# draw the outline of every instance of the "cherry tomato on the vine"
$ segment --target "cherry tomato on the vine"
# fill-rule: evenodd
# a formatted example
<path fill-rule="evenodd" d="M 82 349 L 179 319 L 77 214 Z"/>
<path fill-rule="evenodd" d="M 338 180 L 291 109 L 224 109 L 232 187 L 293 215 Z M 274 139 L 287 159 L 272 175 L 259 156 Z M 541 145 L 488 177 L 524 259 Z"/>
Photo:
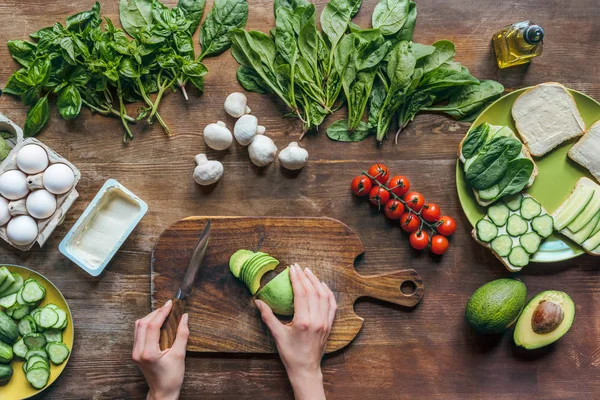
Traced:
<path fill-rule="evenodd" d="M 437 255 L 441 255 L 445 253 L 448 249 L 449 245 L 448 239 L 444 236 L 440 235 L 434 235 L 431 240 L 431 252 Z"/>
<path fill-rule="evenodd" d="M 388 191 L 384 188 L 380 186 L 377 186 L 372 188 L 369 195 L 369 199 L 373 204 L 378 206 L 379 208 L 387 203 L 390 197 L 390 195 Z"/>
<path fill-rule="evenodd" d="M 351 187 L 352 192 L 357 196 L 362 197 L 368 195 L 371 190 L 372 186 L 372 182 L 368 177 L 364 175 L 359 175 L 361 176 L 357 176 L 352 180 Z"/>
<path fill-rule="evenodd" d="M 429 242 L 429 236 L 426 232 L 421 231 L 415 232 L 414 232 L 410 234 L 409 239 L 410 246 L 417 250 L 422 250 L 426 248 L 428 246 Z"/>
<path fill-rule="evenodd" d="M 391 199 L 385 204 L 384 211 L 386 217 L 393 220 L 397 220 L 401 218 L 405 211 L 405 207 L 399 200 L 395 199 Z"/>
<path fill-rule="evenodd" d="M 408 233 L 414 232 L 418 230 L 421 224 L 421 222 L 418 216 L 412 213 L 406 212 L 401 216 L 400 223 L 402 230 Z"/>
<path fill-rule="evenodd" d="M 413 210 L 413 211 L 418 212 L 423 208 L 425 202 L 424 198 L 420 193 L 416 192 L 411 192 L 406 194 L 404 200 L 407 204 L 407 206 Z"/>
<path fill-rule="evenodd" d="M 438 205 L 434 203 L 424 204 L 421 214 L 422 218 L 426 221 L 431 223 L 435 222 L 439 220 L 441 215 L 441 211 Z"/>
<path fill-rule="evenodd" d="M 391 192 L 399 197 L 403 197 L 407 193 L 410 188 L 410 182 L 406 177 L 402 176 L 395 176 L 390 179 L 388 186 Z"/>
<path fill-rule="evenodd" d="M 388 168 L 384 165 L 380 163 L 378 163 L 371 166 L 368 171 L 368 174 L 372 177 L 379 182 L 383 184 L 387 183 L 389 176 L 389 172 Z"/>
<path fill-rule="evenodd" d="M 448 216 L 443 216 L 439 219 L 440 223 L 438 227 L 436 228 L 438 232 L 439 233 L 444 236 L 450 236 L 454 234 L 456 230 L 456 223 L 454 219 L 452 217 Z"/>

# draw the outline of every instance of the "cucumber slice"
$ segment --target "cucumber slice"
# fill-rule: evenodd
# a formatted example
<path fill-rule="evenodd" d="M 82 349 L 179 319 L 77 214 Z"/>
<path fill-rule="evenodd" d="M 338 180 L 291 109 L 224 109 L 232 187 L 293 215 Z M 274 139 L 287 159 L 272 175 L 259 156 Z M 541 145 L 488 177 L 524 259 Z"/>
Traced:
<path fill-rule="evenodd" d="M 23 359 L 27 356 L 26 355 L 29 350 L 23 341 L 23 338 L 20 338 L 13 346 L 13 353 L 18 357 Z"/>
<path fill-rule="evenodd" d="M 517 246 L 512 249 L 508 257 L 509 263 L 516 267 L 520 267 L 521 268 L 529 264 L 530 258 L 529 254 L 522 246 Z"/>
<path fill-rule="evenodd" d="M 24 336 L 23 340 L 26 346 L 30 349 L 37 349 L 42 348 L 46 345 L 47 341 L 45 337 L 40 333 L 31 333 Z"/>
<path fill-rule="evenodd" d="M 508 218 L 507 225 L 507 233 L 511 236 L 515 237 L 519 236 L 523 234 L 527 231 L 529 227 L 527 222 L 521 216 L 517 214 L 513 214 Z"/>
<path fill-rule="evenodd" d="M 12 318 L 19 320 L 28 315 L 31 308 L 27 305 L 23 305 L 16 308 L 14 309 L 12 313 Z"/>
<path fill-rule="evenodd" d="M 47 330 L 43 333 L 46 338 L 48 342 L 62 342 L 63 340 L 63 333 L 61 329 L 56 329 L 52 328 L 54 329 L 49 329 Z"/>
<path fill-rule="evenodd" d="M 592 236 L 587 239 L 582 245 L 585 249 L 591 252 L 599 246 L 600 246 L 600 230 L 599 232 Z"/>
<path fill-rule="evenodd" d="M 27 370 L 39 368 L 44 368 L 50 370 L 50 366 L 48 362 L 47 361 L 43 361 L 39 360 L 41 361 L 37 361 L 31 365 L 28 364 L 26 367 Z"/>
<path fill-rule="evenodd" d="M 7 269 L 0 269 L 0 287 L 1 287 L 6 279 L 10 273 Z"/>
<path fill-rule="evenodd" d="M 488 215 L 491 220 L 496 226 L 501 227 L 505 225 L 510 214 L 510 210 L 505 204 L 501 203 L 496 203 L 498 204 L 493 205 L 488 208 Z"/>
<path fill-rule="evenodd" d="M 521 245 L 529 254 L 533 254 L 537 252 L 541 244 L 542 239 L 537 233 L 533 232 L 528 232 L 521 236 L 519 239 Z"/>
<path fill-rule="evenodd" d="M 534 218 L 531 223 L 531 226 L 534 231 L 543 238 L 547 238 L 553 233 L 554 229 L 554 222 L 553 217 L 547 214 L 545 214 Z"/>
<path fill-rule="evenodd" d="M 37 331 L 37 327 L 35 322 L 31 316 L 27 315 L 20 320 L 18 324 L 18 329 L 20 336 L 24 336 L 30 333 L 36 333 Z"/>
<path fill-rule="evenodd" d="M 476 223 L 476 234 L 479 240 L 483 242 L 487 243 L 494 239 L 494 238 L 498 236 L 498 228 L 493 223 L 486 219 L 482 219 Z"/>
<path fill-rule="evenodd" d="M 45 387 L 49 381 L 50 373 L 48 369 L 40 368 L 35 368 L 27 371 L 26 376 L 27 381 L 36 389 L 41 389 Z"/>
<path fill-rule="evenodd" d="M 575 243 L 582 244 L 586 240 L 592 235 L 594 229 L 600 220 L 600 212 L 597 212 L 594 216 L 582 229 L 575 233 L 571 232 L 569 236 Z M 569 230 L 569 227 L 564 229 Z"/>
<path fill-rule="evenodd" d="M 491 241 L 491 247 L 493 251 L 501 257 L 507 257 L 510 253 L 511 249 L 513 245 L 513 241 L 511 237 L 505 234 L 504 234 L 497 237 Z"/>
<path fill-rule="evenodd" d="M 531 197 L 525 197 L 522 201 L 520 211 L 522 217 L 527 220 L 530 220 L 540 215 L 542 211 L 541 205 L 536 200 Z"/>
<path fill-rule="evenodd" d="M 494 185 L 489 188 L 483 189 L 478 191 L 479 198 L 482 200 L 488 201 L 493 200 L 497 197 L 500 192 L 500 188 L 498 185 Z"/>
<path fill-rule="evenodd" d="M 53 364 L 58 365 L 63 363 L 69 356 L 70 352 L 67 346 L 64 343 L 52 342 L 46 346 L 46 350 Z"/>
<path fill-rule="evenodd" d="M 515 194 L 503 197 L 503 202 L 507 205 L 510 210 L 515 211 L 519 210 L 520 209 L 523 196 L 520 192 Z"/>
<path fill-rule="evenodd" d="M 54 327 L 55 323 L 56 325 L 59 320 L 59 317 L 57 311 L 56 309 L 56 311 L 50 308 L 44 308 L 42 310 L 39 314 L 39 323 L 41 327 L 45 328 L 49 328 Z"/>
<path fill-rule="evenodd" d="M 556 230 L 561 230 L 570 224 L 586 207 L 591 200 L 594 194 L 593 188 L 586 186 L 578 186 L 572 194 L 567 199 L 563 204 L 564 206 L 558 214 L 554 216 L 554 226 Z"/>
<path fill-rule="evenodd" d="M 23 279 L 20 275 L 15 273 L 16 274 L 12 274 L 13 277 L 15 281 L 12 283 L 13 284 L 1 293 L 0 294 L 2 297 L 17 293 L 21 288 L 23 285 Z"/>
<path fill-rule="evenodd" d="M 48 356 L 43 357 L 38 355 L 32 355 L 28 360 L 27 358 L 25 369 L 26 371 L 30 369 L 35 363 L 42 362 L 47 363 L 48 358 L 46 357 Z M 41 349 L 37 349 L 35 350 L 40 350 L 44 352 L 45 354 L 45 351 Z"/>
<path fill-rule="evenodd" d="M 30 360 L 31 357 L 36 356 L 41 357 L 46 360 L 48 360 L 48 355 L 45 350 L 41 348 L 36 348 L 38 349 L 32 349 L 27 351 L 25 358 L 26 360 Z"/>
<path fill-rule="evenodd" d="M 568 226 L 569 229 L 574 232 L 577 232 L 584 228 L 587 224 L 595 215 L 600 209 L 600 189 L 596 189 L 592 198 L 583 211 L 578 214 L 577 216 Z"/>
<path fill-rule="evenodd" d="M 50 303 L 46 305 L 45 304 L 44 308 L 50 308 L 54 310 L 59 309 L 59 308 L 56 304 Z"/>
<path fill-rule="evenodd" d="M 17 298 L 16 296 L 17 302 L 18 304 L 23 305 L 30 305 L 33 303 L 29 303 L 25 301 L 22 297 L 23 287 L 21 287 L 21 288 L 17 293 Z"/>
<path fill-rule="evenodd" d="M 596 226 L 590 235 L 590 237 L 595 235 L 596 233 L 600 232 L 600 220 L 599 220 Z"/>
<path fill-rule="evenodd" d="M 64 310 L 60 309 L 55 309 L 57 310 L 53 310 L 57 313 L 58 317 L 58 321 L 51 327 L 57 329 L 62 329 L 66 328 L 67 324 L 67 314 Z"/>
<path fill-rule="evenodd" d="M 3 297 L 9 293 L 4 294 L 10 286 L 15 282 L 17 274 L 11 274 L 6 267 L 0 267 L 0 271 L 1 269 L 3 274 L 8 274 L 0 287 L 0 295 Z"/>
<path fill-rule="evenodd" d="M 33 304 L 37 302 L 42 300 L 45 296 L 45 290 L 37 281 L 33 280 L 28 280 L 24 285 L 21 291 L 21 296 L 27 304 Z"/>
<path fill-rule="evenodd" d="M 0 298 L 0 306 L 4 307 L 5 309 L 8 308 L 12 307 L 16 302 L 16 294 L 13 294 Z"/>

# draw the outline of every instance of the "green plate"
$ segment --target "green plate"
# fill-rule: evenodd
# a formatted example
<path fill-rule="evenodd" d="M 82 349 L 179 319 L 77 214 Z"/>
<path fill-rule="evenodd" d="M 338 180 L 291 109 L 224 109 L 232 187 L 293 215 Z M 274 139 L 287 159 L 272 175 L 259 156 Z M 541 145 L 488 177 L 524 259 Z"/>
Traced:
<path fill-rule="evenodd" d="M 553 213 L 572 191 L 577 181 L 584 176 L 594 179 L 587 170 L 567 157 L 567 153 L 577 139 L 567 142 L 541 158 L 534 158 L 540 172 L 534 183 L 527 191 L 532 196 L 540 202 L 549 213 Z M 538 252 L 533 255 L 530 261 L 539 262 L 555 262 L 573 258 L 584 253 L 581 248 L 566 238 L 556 233 L 544 241 Z M 499 99 L 488 107 L 475 121 L 471 127 L 475 127 L 485 122 L 497 125 L 509 126 L 518 136 L 511 114 L 511 109 L 516 98 L 528 88 L 524 88 L 513 92 Z M 457 191 L 461 205 L 470 223 L 474 226 L 478 220 L 484 216 L 486 209 L 478 204 L 472 191 L 465 181 L 462 165 L 458 160 L 456 170 Z M 600 113 L 600 103 L 582 93 L 568 89 L 575 99 L 582 117 L 588 127 L 598 120 Z"/>

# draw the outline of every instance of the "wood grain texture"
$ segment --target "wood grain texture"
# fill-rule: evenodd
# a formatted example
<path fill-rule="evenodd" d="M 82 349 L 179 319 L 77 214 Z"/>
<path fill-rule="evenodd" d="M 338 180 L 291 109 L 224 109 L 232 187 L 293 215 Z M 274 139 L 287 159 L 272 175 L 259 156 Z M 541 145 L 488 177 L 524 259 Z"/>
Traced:
<path fill-rule="evenodd" d="M 160 337 L 159 341 L 160 349 L 164 350 L 172 347 L 175 341 L 178 327 L 184 312 L 186 301 L 174 298 L 172 300 L 172 309 L 160 329 Z"/>
<path fill-rule="evenodd" d="M 354 303 L 361 297 L 369 297 L 407 307 L 416 306 L 423 296 L 424 286 L 420 275 L 412 269 L 363 277 L 354 268 L 354 260 L 365 251 L 359 237 L 343 223 L 329 218 L 315 218 L 189 217 L 172 225 L 160 236 L 152 254 L 151 268 L 154 306 L 159 307 L 176 292 L 184 276 L 197 240 L 210 218 L 211 224 L 209 248 L 195 283 L 195 290 L 187 299 L 185 311 L 190 315 L 190 337 L 187 350 L 197 352 L 253 353 L 277 353 L 276 346 L 264 323 L 247 287 L 230 273 L 228 265 L 230 256 L 239 249 L 266 252 L 281 262 L 276 270 L 264 276 L 263 284 L 290 265 L 296 263 L 303 267 L 310 267 L 317 277 L 328 285 L 337 297 L 338 309 L 327 347 L 326 352 L 336 351 L 348 345 L 360 331 L 364 320 L 354 312 Z M 402 285 L 411 286 L 411 291 L 406 294 L 401 291 Z"/>
<path fill-rule="evenodd" d="M 225 152 L 211 151 L 202 141 L 202 128 L 220 119 L 232 127 L 234 122 L 222 109 L 226 94 L 241 89 L 235 79 L 236 63 L 228 52 L 207 61 L 206 93 L 199 97 L 194 90 L 188 103 L 178 94 L 167 94 L 160 109 L 175 135 L 169 140 L 157 125 L 134 127 L 136 139 L 126 146 L 121 143 L 122 132 L 119 120 L 93 115 L 85 109 L 76 121 L 63 121 L 54 107 L 47 129 L 38 138 L 78 167 L 83 175 L 78 185 L 80 197 L 44 247 L 22 253 L 0 242 L 0 261 L 33 267 L 53 281 L 66 297 L 75 319 L 75 343 L 71 359 L 61 377 L 45 393 L 44 399 L 145 399 L 147 387 L 141 374 L 131 360 L 134 321 L 150 312 L 150 262 L 152 249 L 163 229 L 188 215 L 326 216 L 341 220 L 358 234 L 366 251 L 357 261 L 357 272 L 368 275 L 410 268 L 418 271 L 427 285 L 427 293 L 419 307 L 407 309 L 367 299 L 356 302 L 355 311 L 366 319 L 353 344 L 323 360 L 323 370 L 328 400 L 364 399 L 499 400 L 584 400 L 598 398 L 600 358 L 600 299 L 598 259 L 586 256 L 555 264 L 531 264 L 519 275 L 528 287 L 529 297 L 546 289 L 566 290 L 577 305 L 575 323 L 566 337 L 543 351 L 525 353 L 515 348 L 509 334 L 501 338 L 477 338 L 467 327 L 463 314 L 466 301 L 476 288 L 493 279 L 509 276 L 501 264 L 469 235 L 471 228 L 458 203 L 454 181 L 457 148 L 469 125 L 435 114 L 421 114 L 404 130 L 397 147 L 388 142 L 378 148 L 373 140 L 348 144 L 331 142 L 322 130 L 305 138 L 301 145 L 310 151 L 309 164 L 298 174 L 290 175 L 275 165 L 259 171 L 250 164 L 246 149 L 235 145 Z M 468 0 L 419 0 L 415 41 L 426 44 L 448 38 L 456 43 L 457 57 L 477 78 L 498 80 L 509 90 L 554 80 L 600 100 L 599 64 L 600 10 L 597 0 L 532 0 L 528 1 Z M 351 178 L 377 160 L 383 162 L 394 172 L 409 177 L 417 190 L 457 219 L 458 229 L 444 258 L 412 252 L 405 235 L 363 200 L 354 198 L 348 189 Z M 116 179 L 148 203 L 149 211 L 100 278 L 92 278 L 58 253 L 58 244 L 109 176 Z M 253 399 L 290 400 L 293 396 L 282 365 L 277 356 L 203 355 L 189 354 L 182 399 L 227 400 Z M 28 34 L 92 6 L 94 0 L 1 0 L 0 9 L 0 87 L 18 67 L 9 54 L 5 43 L 12 39 L 27 39 Z M 492 34 L 502 26 L 529 18 L 545 27 L 544 54 L 531 64 L 500 71 L 496 67 L 490 41 Z M 285 109 L 270 96 L 248 94 L 250 107 L 280 149 L 299 137 L 301 128 L 293 120 L 281 118 Z M 203 152 L 225 164 L 225 176 L 214 189 L 205 191 L 191 180 L 195 154 Z M 266 32 L 274 26 L 271 0 L 250 0 L 248 28 Z M 0 96 L 0 111 L 22 126 L 28 109 L 16 98 Z M 365 0 L 354 22 L 367 28 L 377 0 Z M 118 1 L 101 0 L 104 15 L 118 25 Z M 319 13 L 326 1 L 315 2 Z M 343 110 L 323 126 L 344 115 Z M 172 7 L 177 0 L 164 0 Z"/>

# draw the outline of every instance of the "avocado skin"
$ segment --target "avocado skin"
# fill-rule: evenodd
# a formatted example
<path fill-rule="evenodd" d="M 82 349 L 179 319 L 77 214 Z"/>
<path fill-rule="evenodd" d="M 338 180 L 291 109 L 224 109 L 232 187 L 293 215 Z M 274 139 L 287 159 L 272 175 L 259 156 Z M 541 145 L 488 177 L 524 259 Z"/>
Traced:
<path fill-rule="evenodd" d="M 521 281 L 505 278 L 495 280 L 487 283 L 476 290 L 468 301 L 466 308 L 466 318 L 469 323 L 478 333 L 487 334 L 493 334 L 502 333 L 508 329 L 517 319 L 522 311 L 526 301 L 527 290 L 525 284 Z"/>
<path fill-rule="evenodd" d="M 513 337 L 515 344 L 520 347 L 530 350 L 537 349 L 552 344 L 566 334 L 572 326 L 575 315 L 575 305 L 569 295 L 560 291 L 549 290 L 541 292 L 534 297 L 530 301 L 525 307 L 517 322 Z M 564 318 L 558 327 L 551 332 L 542 334 L 534 333 L 532 325 L 532 317 L 535 310 L 541 301 L 549 301 L 560 305 L 564 314 Z"/>
<path fill-rule="evenodd" d="M 272 309 L 274 313 L 285 316 L 292 315 L 294 314 L 294 300 L 293 289 L 291 283 L 289 271 L 289 267 L 288 267 L 270 281 L 258 292 L 257 297 L 268 305 Z"/>

